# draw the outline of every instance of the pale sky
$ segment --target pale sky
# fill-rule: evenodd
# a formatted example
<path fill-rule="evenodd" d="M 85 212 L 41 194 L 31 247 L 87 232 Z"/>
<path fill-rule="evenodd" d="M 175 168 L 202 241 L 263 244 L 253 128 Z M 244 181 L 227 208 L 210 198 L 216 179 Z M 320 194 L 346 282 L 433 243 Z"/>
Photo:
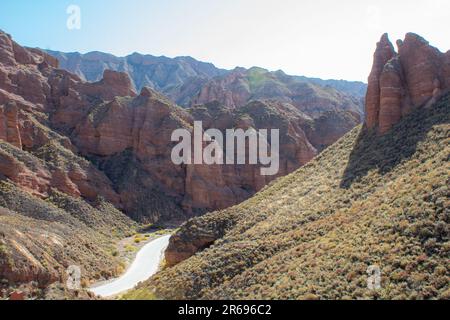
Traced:
<path fill-rule="evenodd" d="M 372 62 L 373 50 L 382 33 L 388 32 L 393 42 L 408 32 L 415 32 L 421 35 L 442 51 L 450 50 L 450 0 L 444 0 L 269 0 L 84 0 L 2 0 L 0 7 L 0 28 L 12 35 L 16 41 L 23 45 L 63 51 L 102 51 L 121 56 L 136 52 L 173 57 L 189 55 L 199 60 L 211 62 L 217 66 L 229 69 L 238 66 L 247 67 L 258 66 L 273 70 L 281 69 L 287 73 L 314 77 L 366 81 Z M 71 3 L 81 8 L 81 30 L 68 30 L 66 26 L 67 15 L 66 10 Z"/>

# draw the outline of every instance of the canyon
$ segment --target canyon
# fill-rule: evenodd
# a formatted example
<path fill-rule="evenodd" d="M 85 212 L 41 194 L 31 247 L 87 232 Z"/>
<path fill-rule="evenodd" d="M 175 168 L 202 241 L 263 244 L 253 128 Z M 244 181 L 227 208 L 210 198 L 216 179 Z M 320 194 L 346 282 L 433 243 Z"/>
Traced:
<path fill-rule="evenodd" d="M 135 233 L 144 225 L 165 226 L 183 225 L 171 239 L 165 255 L 167 267 L 139 288 L 139 292 L 160 298 L 344 298 L 375 298 L 379 296 L 357 290 L 367 264 L 385 261 L 383 274 L 396 275 L 388 278 L 394 289 L 379 294 L 387 298 L 399 297 L 402 285 L 412 287 L 411 297 L 446 297 L 449 292 L 443 284 L 448 277 L 442 269 L 448 238 L 446 222 L 448 162 L 448 94 L 450 87 L 450 54 L 441 52 L 418 35 L 410 33 L 398 44 L 398 53 L 385 34 L 378 44 L 363 106 L 364 84 L 292 76 L 259 68 L 224 70 L 188 57 L 170 58 L 136 54 L 121 58 L 99 52 L 86 54 L 53 52 L 19 46 L 8 34 L 0 31 L 0 257 L 1 295 L 7 295 L 9 288 L 26 284 L 37 290 L 35 296 L 48 298 L 58 294 L 73 295 L 62 287 L 65 269 L 74 263 L 82 268 L 84 284 L 117 276 L 124 270 L 120 260 L 113 252 L 118 241 Z M 189 163 L 175 165 L 170 155 L 177 142 L 171 141 L 172 133 L 179 128 L 193 134 L 195 121 L 202 121 L 203 130 L 216 129 L 225 134 L 228 129 L 280 130 L 279 173 L 273 176 L 261 175 L 262 165 L 243 164 L 213 165 Z M 433 265 L 433 270 L 414 271 L 427 258 Z M 95 298 L 82 290 L 77 298 Z M 433 289 L 424 285 L 423 278 L 429 279 Z M 334 288 L 336 283 L 346 288 L 338 292 Z M 324 286 L 311 285 L 312 277 Z M 331 272 L 337 264 L 343 267 L 336 273 Z"/>
<path fill-rule="evenodd" d="M 321 94 L 321 111 L 309 112 L 306 101 L 303 110 L 289 98 L 268 95 L 246 101 L 242 106 L 230 106 L 211 96 L 211 101 L 180 107 L 174 101 L 152 88 L 144 86 L 137 91 L 135 81 L 126 73 L 102 68 L 102 77 L 89 83 L 77 74 L 59 68 L 59 60 L 42 50 L 20 46 L 6 33 L 0 32 L 0 272 L 3 290 L 19 285 L 29 285 L 39 298 L 73 294 L 57 284 L 64 283 L 65 269 L 73 264 L 81 267 L 84 284 L 119 275 L 123 267 L 119 258 L 113 255 L 115 242 L 136 232 L 142 225 L 172 226 L 209 211 L 230 207 L 249 198 L 272 181 L 295 170 L 305 164 L 361 121 L 361 112 L 356 112 L 359 100 L 335 89 L 314 84 L 298 84 L 311 97 Z M 262 176 L 259 165 L 176 165 L 171 160 L 171 150 L 176 144 L 169 139 L 175 130 L 182 129 L 192 132 L 195 120 L 203 122 L 204 130 L 215 128 L 223 132 L 230 128 L 280 130 L 280 170 L 276 176 Z M 273 73 L 260 70 L 258 84 L 268 83 L 267 88 L 273 87 Z M 194 90 L 188 99 L 192 99 L 199 93 Z M 214 68 L 208 80 L 217 75 Z M 190 82 L 187 76 L 184 85 Z M 210 68 L 202 64 L 199 68 Z"/>

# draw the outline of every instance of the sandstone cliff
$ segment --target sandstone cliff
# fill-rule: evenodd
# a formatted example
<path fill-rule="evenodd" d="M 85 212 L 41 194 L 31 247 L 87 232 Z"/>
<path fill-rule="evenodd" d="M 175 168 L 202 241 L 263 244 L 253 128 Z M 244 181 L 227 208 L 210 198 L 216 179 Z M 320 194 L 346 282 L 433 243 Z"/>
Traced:
<path fill-rule="evenodd" d="M 372 71 L 370 75 L 366 103 L 366 128 L 377 130 L 381 135 L 385 133 L 414 109 L 428 107 L 434 103 L 444 94 L 450 90 L 450 53 L 442 53 L 421 37 L 412 33 L 408 33 L 403 41 L 397 41 L 398 53 L 394 49 L 386 34 L 383 35 L 376 49 Z"/>

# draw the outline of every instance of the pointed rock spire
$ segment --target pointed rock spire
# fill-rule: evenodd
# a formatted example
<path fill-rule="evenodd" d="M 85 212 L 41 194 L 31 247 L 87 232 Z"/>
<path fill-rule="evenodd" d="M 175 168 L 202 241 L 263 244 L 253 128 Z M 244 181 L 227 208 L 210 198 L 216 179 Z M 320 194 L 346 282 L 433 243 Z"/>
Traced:
<path fill-rule="evenodd" d="M 396 53 L 392 44 L 390 41 L 387 33 L 384 33 L 377 45 L 377 47 L 374 56 L 373 66 L 368 81 L 368 88 L 366 98 L 366 123 L 367 127 L 371 129 L 376 126 L 379 113 L 380 105 L 380 78 L 384 67 L 388 61 L 394 57 Z"/>
<path fill-rule="evenodd" d="M 390 130 L 403 117 L 414 109 L 431 105 L 439 99 L 442 95 L 450 90 L 450 57 L 431 46 L 425 39 L 414 33 L 408 33 L 403 41 L 397 40 L 399 51 L 397 55 L 386 33 L 383 35 L 374 54 L 374 63 L 369 79 L 368 89 L 366 97 L 366 119 L 365 124 L 368 129 L 376 129 L 378 133 L 383 134 Z"/>

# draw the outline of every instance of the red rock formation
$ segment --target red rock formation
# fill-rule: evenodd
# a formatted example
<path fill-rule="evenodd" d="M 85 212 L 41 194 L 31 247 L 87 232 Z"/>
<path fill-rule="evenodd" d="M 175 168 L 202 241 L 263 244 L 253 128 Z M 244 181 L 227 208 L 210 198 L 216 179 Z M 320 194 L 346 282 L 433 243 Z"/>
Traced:
<path fill-rule="evenodd" d="M 403 42 L 398 41 L 400 62 L 403 68 L 403 72 L 409 95 L 410 101 L 413 107 L 417 107 L 422 106 L 427 103 L 434 93 L 441 94 L 434 91 L 442 89 L 441 84 L 445 86 L 442 70 L 444 55 L 436 48 L 430 46 L 428 42 L 419 36 L 409 32 Z"/>
<path fill-rule="evenodd" d="M 17 105 L 13 101 L 5 106 L 0 107 L 0 138 L 21 149 L 22 147 L 22 142 L 19 130 L 18 109 Z"/>
<path fill-rule="evenodd" d="M 183 239 L 177 234 L 171 237 L 169 245 L 165 253 L 165 258 L 167 266 L 174 266 L 183 261 L 189 258 L 194 255 L 198 251 L 206 248 L 212 244 L 218 238 L 208 234 L 203 234 L 199 233 L 201 234 L 196 234 L 196 236 L 188 239 Z"/>
<path fill-rule="evenodd" d="M 89 84 L 85 84 L 84 88 L 81 92 L 94 96 L 99 97 L 104 100 L 111 100 L 115 97 L 136 96 L 136 92 L 134 90 L 130 79 L 126 73 L 118 72 L 109 70 L 105 70 L 103 75 L 103 79 L 97 83 Z"/>
<path fill-rule="evenodd" d="M 25 300 L 25 293 L 21 291 L 15 291 L 10 294 L 9 300 L 14 301 L 21 301 Z"/>
<path fill-rule="evenodd" d="M 56 69 L 58 63 L 56 59 L 36 49 L 26 49 L 13 42 L 10 36 L 0 32 L 0 83 L 0 139 L 12 145 L 19 150 L 1 151 L 0 173 L 24 189 L 37 196 L 46 197 L 52 187 L 75 197 L 81 196 L 89 200 L 95 200 L 97 196 L 101 196 L 120 207 L 120 197 L 113 191 L 112 184 L 106 176 L 91 164 L 82 161 L 74 154 L 77 150 L 68 137 L 61 136 L 50 129 L 53 125 L 57 127 L 63 125 L 72 126 L 83 117 L 93 104 L 88 101 L 94 97 L 106 99 L 117 94 L 124 95 L 134 95 L 129 80 L 125 75 L 114 72 L 105 72 L 105 79 L 96 84 L 85 84 L 78 77 Z M 16 157 L 22 149 L 37 151 L 49 145 L 53 145 L 50 149 L 61 158 L 68 157 L 80 162 L 80 164 L 73 163 L 59 167 L 49 163 L 27 162 Z M 48 122 L 48 116 L 55 121 Z M 66 156 L 60 153 L 67 152 Z"/>
<path fill-rule="evenodd" d="M 203 104 L 214 101 L 219 101 L 227 107 L 232 108 L 243 106 L 249 101 L 252 95 L 246 79 L 246 70 L 241 68 L 236 68 L 234 71 L 221 78 L 218 78 L 210 82 L 203 86 L 198 96 L 193 99 L 192 104 Z"/>
<path fill-rule="evenodd" d="M 380 76 L 379 83 L 380 81 L 380 98 L 378 114 L 378 124 L 380 133 L 383 133 L 387 131 L 401 119 L 402 115 L 404 91 L 404 86 L 402 76 L 402 67 L 398 58 L 394 58 L 385 64 L 383 71 Z"/>
<path fill-rule="evenodd" d="M 46 197 L 49 189 L 49 181 L 51 178 L 50 172 L 43 166 L 37 163 L 33 164 L 32 168 L 27 167 L 27 165 L 22 162 L 3 150 L 0 150 L 0 173 L 28 192 L 39 197 Z"/>
<path fill-rule="evenodd" d="M 377 46 L 374 56 L 374 60 L 372 70 L 369 77 L 368 82 L 368 88 L 366 98 L 366 124 L 368 128 L 373 128 L 376 124 L 378 119 L 380 106 L 380 77 L 386 63 L 395 55 L 395 51 L 393 45 L 389 40 L 387 34 L 384 34 L 381 39 Z"/>
<path fill-rule="evenodd" d="M 445 93 L 450 90 L 449 71 L 449 53 L 444 54 L 434 47 L 430 46 L 428 42 L 416 34 L 408 33 L 403 41 L 397 41 L 398 53 L 396 53 L 386 34 L 382 36 L 375 53 L 372 71 L 369 77 L 369 84 L 366 99 L 366 128 L 375 129 L 381 134 L 385 133 L 403 117 L 415 109 L 428 106 L 434 103 Z"/>
<path fill-rule="evenodd" d="M 0 63 L 7 65 L 10 65 L 15 64 L 15 60 L 13 46 L 12 40 L 10 36 L 11 35 L 5 34 L 7 33 L 0 32 Z"/>
<path fill-rule="evenodd" d="M 317 150 L 310 142 L 305 131 L 309 126 L 309 120 L 292 105 L 271 101 L 254 101 L 236 111 L 217 102 L 210 103 L 205 106 L 193 107 L 192 112 L 194 119 L 203 121 L 203 129 L 215 128 L 223 132 L 231 128 L 239 128 L 245 130 L 252 128 L 280 129 L 280 165 L 278 174 L 273 176 L 262 176 L 260 172 L 261 166 L 257 165 L 188 165 L 186 171 L 186 194 L 182 205 L 186 208 L 198 208 L 221 209 L 229 207 L 248 198 L 278 177 L 289 174 L 308 162 L 317 154 Z M 318 132 L 307 131 L 312 136 L 317 136 Z"/>

